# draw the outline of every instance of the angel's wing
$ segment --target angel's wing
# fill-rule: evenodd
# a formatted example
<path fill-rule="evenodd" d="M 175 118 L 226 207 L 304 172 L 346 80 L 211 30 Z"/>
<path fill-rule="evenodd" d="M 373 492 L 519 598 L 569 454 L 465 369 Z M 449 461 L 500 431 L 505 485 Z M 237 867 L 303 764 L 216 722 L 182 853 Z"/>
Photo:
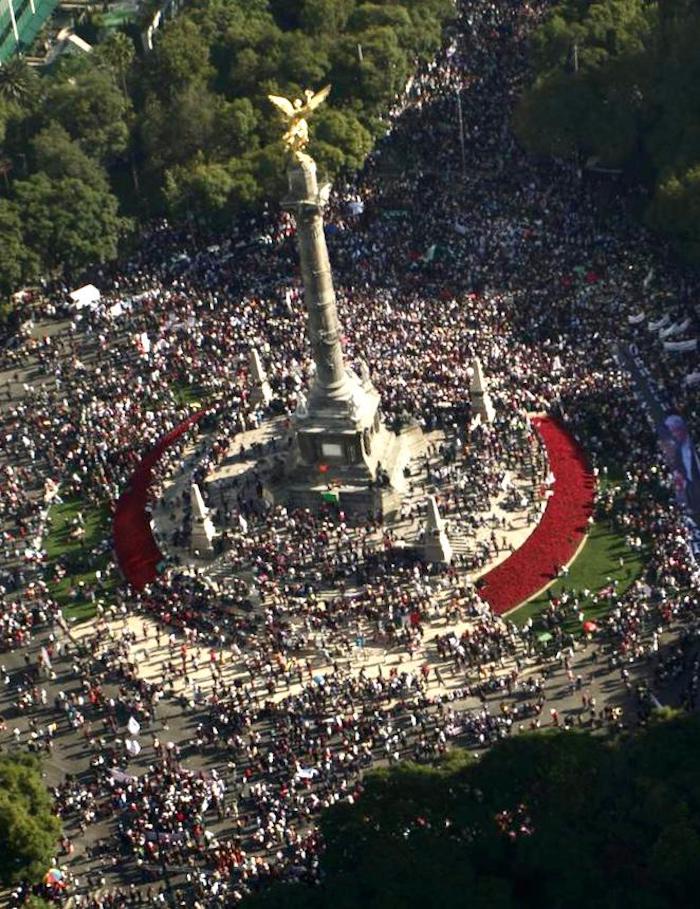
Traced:
<path fill-rule="evenodd" d="M 329 84 L 310 97 L 307 103 L 309 110 L 313 110 L 321 104 L 328 96 L 331 90 L 331 85 Z"/>
<path fill-rule="evenodd" d="M 285 98 L 280 96 L 268 95 L 268 99 L 289 118 L 293 117 L 295 113 L 295 110 L 292 102 Z"/>

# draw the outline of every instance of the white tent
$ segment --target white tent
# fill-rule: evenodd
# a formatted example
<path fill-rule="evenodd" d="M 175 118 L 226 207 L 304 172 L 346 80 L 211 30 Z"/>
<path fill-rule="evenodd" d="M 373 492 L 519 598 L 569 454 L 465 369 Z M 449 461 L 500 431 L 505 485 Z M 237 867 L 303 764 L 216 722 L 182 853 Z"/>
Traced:
<path fill-rule="evenodd" d="M 87 307 L 94 308 L 96 304 L 101 298 L 101 293 L 94 285 L 89 284 L 75 290 L 69 294 L 70 299 L 72 300 L 77 310 Z"/>

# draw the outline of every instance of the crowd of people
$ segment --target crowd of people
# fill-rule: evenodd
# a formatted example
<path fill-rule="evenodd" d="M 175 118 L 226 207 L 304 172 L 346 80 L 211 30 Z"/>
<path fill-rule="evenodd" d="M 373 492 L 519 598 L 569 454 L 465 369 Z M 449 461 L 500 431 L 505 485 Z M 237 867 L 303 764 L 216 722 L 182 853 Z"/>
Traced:
<path fill-rule="evenodd" d="M 648 671 L 656 691 L 689 674 L 683 701 L 692 708 L 697 697 L 698 576 L 685 518 L 678 506 L 637 386 L 618 354 L 634 344 L 657 386 L 700 440 L 692 353 L 669 351 L 650 325 L 677 326 L 670 338 L 692 338 L 698 330 L 694 277 L 674 264 L 630 214 L 635 193 L 568 162 L 531 160 L 509 131 L 513 104 L 528 75 L 526 39 L 550 3 L 459 0 L 458 31 L 435 60 L 420 70 L 392 114 L 390 128 L 360 174 L 333 192 L 326 218 L 347 361 L 367 361 L 389 426 L 414 418 L 427 431 L 442 429 L 447 444 L 426 463 L 446 517 L 464 525 L 491 500 L 505 470 L 526 462 L 540 482 L 548 468 L 528 429 L 527 413 L 547 411 L 561 417 L 582 445 L 599 477 L 596 517 L 644 554 L 643 573 L 622 593 L 613 581 L 600 591 L 568 590 L 522 628 L 493 616 L 458 562 L 440 574 L 403 553 L 376 515 L 353 529 L 333 515 L 259 507 L 258 479 L 229 496 L 222 511 L 231 532 L 224 557 L 235 580 L 225 587 L 175 563 L 142 592 L 118 588 L 109 601 L 100 594 L 112 564 L 91 585 L 99 616 L 90 642 L 72 633 L 53 594 L 45 542 L 53 503 L 79 499 L 84 509 L 114 506 L 138 460 L 199 401 L 212 411 L 162 459 L 154 489 L 154 509 L 166 477 L 181 469 L 184 445 L 197 442 L 192 478 L 198 480 L 234 446 L 238 435 L 274 415 L 290 417 L 312 371 L 291 218 L 274 208 L 237 226 L 218 243 L 158 223 L 132 258 L 95 274 L 103 296 L 96 308 L 73 311 L 64 288 L 45 288 L 26 302 L 34 317 L 64 327 L 40 341 L 23 329 L 0 354 L 7 379 L 2 403 L 0 648 L 28 659 L 2 671 L 8 694 L 6 747 L 49 752 L 79 737 L 89 766 L 58 781 L 52 793 L 67 832 L 56 860 L 73 868 L 75 843 L 82 843 L 69 890 L 77 907 L 104 909 L 151 903 L 230 907 L 271 880 L 318 880 L 321 844 L 313 821 L 326 806 L 361 797 L 361 773 L 378 762 L 434 761 L 454 742 L 477 748 L 542 724 L 619 724 L 620 715 L 586 692 L 599 668 L 629 677 L 639 666 Z M 470 435 L 468 393 L 474 356 L 482 362 L 497 415 L 494 427 Z M 570 629 L 593 595 L 608 607 L 594 634 L 593 656 L 584 677 Z M 548 674 L 559 672 L 583 697 L 580 711 L 562 716 L 547 688 Z M 248 353 L 259 350 L 274 394 L 267 410 L 251 394 Z M 159 658 L 159 678 L 146 680 L 140 666 L 146 652 Z M 501 528 L 493 527 L 493 542 L 477 554 L 479 564 L 499 550 Z M 550 658 L 543 662 L 536 636 L 544 628 L 552 638 Z M 458 131 L 457 94 L 464 124 L 464 168 Z M 174 708 L 185 722 L 170 736 Z M 127 630 L 128 616 L 138 616 L 143 628 Z M 423 643 L 431 624 L 441 632 Z"/>

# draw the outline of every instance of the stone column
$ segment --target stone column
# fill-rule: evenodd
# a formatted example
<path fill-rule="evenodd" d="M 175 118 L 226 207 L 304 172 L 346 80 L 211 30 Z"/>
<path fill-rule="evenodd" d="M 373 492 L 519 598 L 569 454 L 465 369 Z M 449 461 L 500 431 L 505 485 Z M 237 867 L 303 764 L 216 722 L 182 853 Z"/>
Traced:
<path fill-rule="evenodd" d="M 330 187 L 324 186 L 319 192 L 315 161 L 304 153 L 295 155 L 288 167 L 289 196 L 283 201 L 283 207 L 294 214 L 297 228 L 297 239 L 308 319 L 308 330 L 316 371 L 310 394 L 309 411 L 331 408 L 338 402 L 347 402 L 352 398 L 353 388 L 346 371 L 340 339 L 341 333 L 324 230 L 322 214 Z"/>

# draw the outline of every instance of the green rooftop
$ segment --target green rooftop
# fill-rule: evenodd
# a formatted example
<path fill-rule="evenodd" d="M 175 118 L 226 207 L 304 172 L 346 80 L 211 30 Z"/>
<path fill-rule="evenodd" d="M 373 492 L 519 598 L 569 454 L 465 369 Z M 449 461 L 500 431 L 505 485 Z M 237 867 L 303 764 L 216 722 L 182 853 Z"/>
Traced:
<path fill-rule="evenodd" d="M 5 0 L 0 7 L 0 63 L 4 62 L 16 54 L 27 52 L 44 24 L 50 17 L 59 3 L 59 0 L 33 0 L 33 10 L 31 0 Z M 9 4 L 12 4 L 17 30 L 15 36 Z"/>

